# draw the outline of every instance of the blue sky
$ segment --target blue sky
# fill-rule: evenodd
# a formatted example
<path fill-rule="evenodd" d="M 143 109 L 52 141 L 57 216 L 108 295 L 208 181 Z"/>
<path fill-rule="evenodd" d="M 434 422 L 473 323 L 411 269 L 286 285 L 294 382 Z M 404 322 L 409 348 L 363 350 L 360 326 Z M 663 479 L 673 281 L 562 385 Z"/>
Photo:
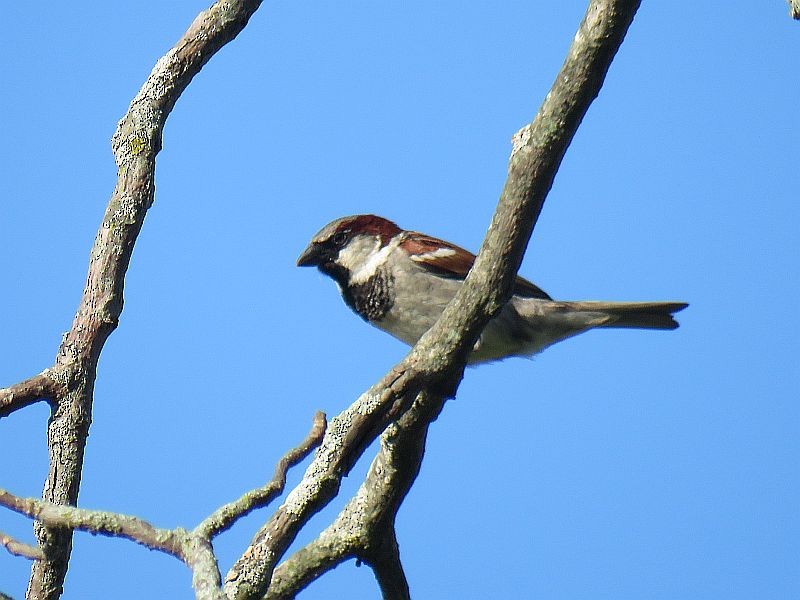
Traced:
<path fill-rule="evenodd" d="M 468 370 L 459 393 L 433 426 L 421 475 L 398 516 L 398 536 L 415 598 L 624 598 L 779 599 L 800 597 L 800 432 L 797 295 L 800 87 L 797 83 L 798 30 L 783 2 L 737 4 L 645 1 L 597 99 L 568 151 L 520 271 L 558 299 L 688 300 L 676 332 L 601 331 L 559 344 L 531 361 L 519 359 Z M 300 3 L 266 1 L 243 34 L 210 62 L 181 98 L 167 123 L 157 169 L 157 191 L 126 276 L 125 311 L 101 358 L 80 505 L 137 514 L 160 526 L 193 526 L 213 508 L 270 478 L 275 460 L 304 436 L 316 409 L 335 415 L 404 355 L 406 347 L 350 314 L 329 279 L 293 265 L 310 236 L 333 217 L 368 211 L 477 250 L 504 182 L 510 135 L 531 119 L 556 74 L 583 11 L 585 2 Z M 49 6 L 45 12 L 10 3 L 3 45 L 2 143 L 0 385 L 11 384 L 50 365 L 63 332 L 69 328 L 85 279 L 89 249 L 115 181 L 109 136 L 156 60 L 171 46 L 206 3 L 140 1 Z M 122 541 L 77 534 L 65 598 L 192 598 L 189 572 L 174 560 Z M 39 495 L 45 474 L 47 406 L 37 405 L 0 421 L 0 485 L 22 495 Z M 379 597 L 372 573 L 350 562 L 307 589 L 301 599 Z M 225 573 L 268 512 L 246 518 L 216 543 Z M 311 522 L 299 541 L 308 541 L 325 526 L 356 488 L 374 451 L 370 450 L 343 486 L 342 498 Z M 0 553 L 0 591 L 22 598 L 29 570 L 25 561 Z M 0 511 L 0 530 L 32 540 L 28 521 Z"/>

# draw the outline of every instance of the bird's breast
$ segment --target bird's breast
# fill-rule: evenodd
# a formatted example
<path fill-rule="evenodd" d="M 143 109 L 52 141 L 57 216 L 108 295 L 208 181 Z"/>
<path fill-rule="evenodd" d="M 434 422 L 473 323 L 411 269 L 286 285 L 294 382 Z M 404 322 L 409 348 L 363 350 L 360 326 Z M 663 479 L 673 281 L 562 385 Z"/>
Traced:
<path fill-rule="evenodd" d="M 370 322 L 379 321 L 385 317 L 392 307 L 394 300 L 394 280 L 389 273 L 381 269 L 364 282 L 355 283 L 351 282 L 348 286 L 342 288 L 344 299 L 348 306 L 364 319 Z"/>
<path fill-rule="evenodd" d="M 418 340 L 437 320 L 462 283 L 454 280 L 444 280 L 424 271 L 414 265 L 407 271 L 400 271 L 400 275 L 394 279 L 392 286 L 392 300 L 389 310 L 379 319 L 369 320 L 373 325 L 410 345 L 415 344 Z"/>

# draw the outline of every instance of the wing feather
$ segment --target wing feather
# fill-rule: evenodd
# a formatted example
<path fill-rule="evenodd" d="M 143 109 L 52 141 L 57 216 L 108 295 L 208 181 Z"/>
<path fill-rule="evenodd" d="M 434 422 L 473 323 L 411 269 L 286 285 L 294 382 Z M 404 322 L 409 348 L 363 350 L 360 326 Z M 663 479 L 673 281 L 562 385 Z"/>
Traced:
<path fill-rule="evenodd" d="M 439 276 L 463 280 L 473 265 L 476 257 L 470 252 L 458 246 L 430 236 L 415 232 L 411 232 L 399 245 L 410 255 L 411 259 Z M 531 282 L 517 275 L 513 291 L 514 294 L 525 297 L 552 300 L 550 296 L 540 288 Z"/>

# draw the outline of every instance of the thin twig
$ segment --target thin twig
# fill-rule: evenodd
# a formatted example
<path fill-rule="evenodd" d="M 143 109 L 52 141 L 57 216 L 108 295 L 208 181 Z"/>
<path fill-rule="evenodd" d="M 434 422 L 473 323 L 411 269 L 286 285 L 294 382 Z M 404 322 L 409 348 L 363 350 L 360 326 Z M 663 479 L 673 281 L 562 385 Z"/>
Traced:
<path fill-rule="evenodd" d="M 321 443 L 327 427 L 326 415 L 319 410 L 314 417 L 312 427 L 305 439 L 300 445 L 286 453 L 276 465 L 273 479 L 265 485 L 248 492 L 238 499 L 220 507 L 198 525 L 193 533 L 210 540 L 220 533 L 228 529 L 239 519 L 253 511 L 266 505 L 283 492 L 285 485 L 288 470 L 306 458 L 311 451 Z"/>
<path fill-rule="evenodd" d="M 40 548 L 21 542 L 10 536 L 0 531 L 0 545 L 4 546 L 10 554 L 17 556 L 34 560 L 40 560 L 44 558 L 44 555 Z"/>

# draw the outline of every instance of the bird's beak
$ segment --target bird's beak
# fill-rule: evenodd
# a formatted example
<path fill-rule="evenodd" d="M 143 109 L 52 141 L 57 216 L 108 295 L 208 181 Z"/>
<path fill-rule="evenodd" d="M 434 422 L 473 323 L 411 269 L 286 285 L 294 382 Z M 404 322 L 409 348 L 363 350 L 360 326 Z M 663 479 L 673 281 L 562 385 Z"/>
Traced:
<path fill-rule="evenodd" d="M 312 242 L 302 253 L 297 260 L 297 266 L 303 267 L 306 266 L 318 266 L 323 258 L 320 246 Z"/>

